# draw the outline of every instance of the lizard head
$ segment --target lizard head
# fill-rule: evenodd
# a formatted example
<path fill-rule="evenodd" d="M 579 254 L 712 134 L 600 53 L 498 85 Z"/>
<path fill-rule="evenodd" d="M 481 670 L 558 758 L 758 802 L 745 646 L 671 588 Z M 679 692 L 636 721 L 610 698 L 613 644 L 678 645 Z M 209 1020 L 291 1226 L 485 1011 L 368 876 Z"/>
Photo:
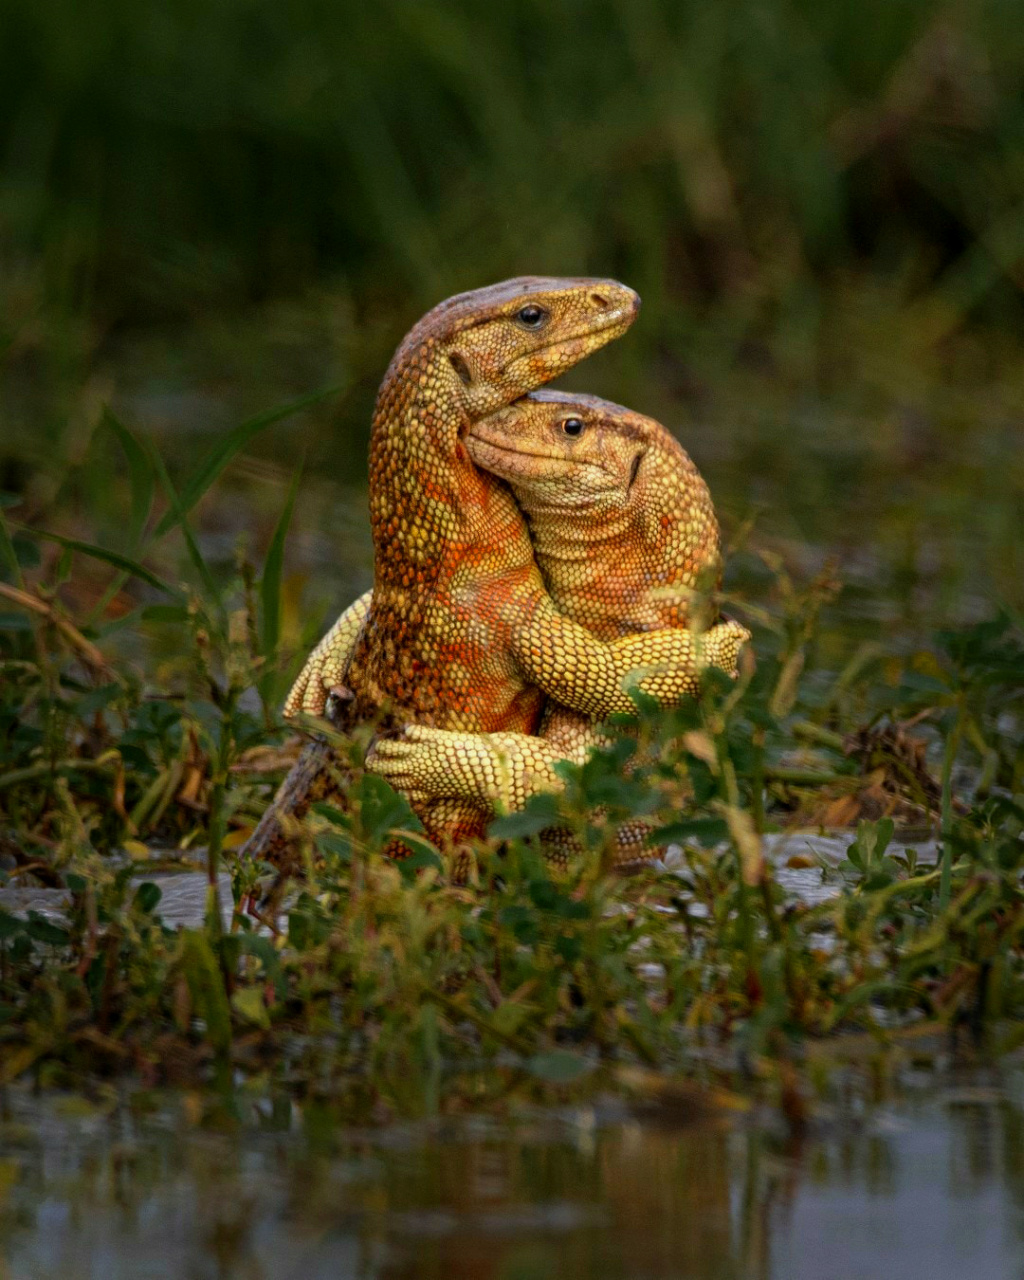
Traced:
<path fill-rule="evenodd" d="M 632 289 L 609 279 L 522 277 L 452 297 L 428 313 L 413 329 L 397 352 L 395 364 L 407 368 L 413 347 L 429 344 L 441 359 L 434 363 L 444 381 L 443 392 L 459 402 L 466 419 L 474 420 L 547 383 L 608 342 L 624 333 L 639 313 L 639 298 Z"/>
<path fill-rule="evenodd" d="M 643 466 L 651 450 L 671 439 L 661 424 L 625 408 L 593 396 L 540 391 L 527 396 L 474 423 L 466 436 L 466 447 L 475 464 L 509 482 L 525 511 L 551 508 L 608 512 L 628 509 L 648 482 Z"/>
<path fill-rule="evenodd" d="M 696 594 L 713 585 L 720 571 L 719 533 L 708 488 L 691 460 L 667 429 L 651 418 L 592 396 L 539 390 L 472 424 L 464 440 L 473 463 L 507 481 L 527 517 L 537 561 L 553 594 L 561 590 L 575 620 L 604 629 L 638 630 L 653 625 L 677 625 L 692 615 Z"/>

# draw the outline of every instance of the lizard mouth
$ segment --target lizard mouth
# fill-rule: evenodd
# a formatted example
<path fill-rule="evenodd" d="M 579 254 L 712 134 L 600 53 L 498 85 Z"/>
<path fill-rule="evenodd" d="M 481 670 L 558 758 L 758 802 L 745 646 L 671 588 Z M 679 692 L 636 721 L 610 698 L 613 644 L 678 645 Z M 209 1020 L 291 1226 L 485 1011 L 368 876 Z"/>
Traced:
<path fill-rule="evenodd" d="M 552 451 L 547 451 L 539 448 L 533 449 L 513 445 L 502 439 L 496 439 L 474 427 L 467 435 L 467 441 L 477 446 L 482 445 L 501 454 L 549 459 L 553 461 L 568 462 L 562 455 Z M 579 462 L 573 465 L 587 465 Z"/>
<path fill-rule="evenodd" d="M 545 479 L 550 480 L 578 478 L 588 474 L 591 478 L 585 488 L 596 494 L 614 487 L 614 476 L 596 461 L 581 459 L 568 459 L 562 454 L 539 447 L 531 448 L 510 444 L 505 438 L 497 439 L 474 428 L 466 437 L 466 444 L 473 462 L 482 469 L 514 483 Z"/>

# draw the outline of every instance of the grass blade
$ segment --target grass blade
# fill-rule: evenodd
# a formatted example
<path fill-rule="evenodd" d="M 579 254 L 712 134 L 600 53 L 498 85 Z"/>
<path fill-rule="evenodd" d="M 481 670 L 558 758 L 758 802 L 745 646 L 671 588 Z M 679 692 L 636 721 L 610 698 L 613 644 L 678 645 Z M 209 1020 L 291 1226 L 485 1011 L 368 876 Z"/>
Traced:
<path fill-rule="evenodd" d="M 337 394 L 342 390 L 342 386 L 332 386 L 264 412 L 238 425 L 215 445 L 183 488 L 178 498 L 180 514 L 173 510 L 166 512 L 154 530 L 154 536 L 159 537 L 169 531 L 180 518 L 186 516 L 216 480 L 234 457 L 256 435 L 265 428 L 329 397 Z"/>
<path fill-rule="evenodd" d="M 2 507 L 0 507 L 0 552 L 3 558 L 9 562 L 11 574 L 16 584 L 20 587 L 24 587 L 24 581 L 17 555 L 12 541 Z"/>
<path fill-rule="evenodd" d="M 302 469 L 301 464 L 294 473 L 283 510 L 274 531 L 267 554 L 260 586 L 261 610 L 261 652 L 269 660 L 276 650 L 280 634 L 281 590 L 285 540 L 290 523 Z"/>
<path fill-rule="evenodd" d="M 128 428 L 106 406 L 102 420 L 116 436 L 128 462 L 131 491 L 130 535 L 132 544 L 137 548 L 145 524 L 150 512 L 155 491 L 156 479 L 150 459 L 146 451 Z"/>
<path fill-rule="evenodd" d="M 130 557 L 97 545 L 66 537 L 52 532 L 41 530 L 31 530 L 34 536 L 54 542 L 67 548 L 111 565 L 171 596 L 179 598 L 181 593 L 157 575 Z"/>
<path fill-rule="evenodd" d="M 169 513 L 172 517 L 172 525 L 179 525 L 184 536 L 189 556 L 211 603 L 215 605 L 219 603 L 220 597 L 213 577 L 199 549 L 187 520 L 187 515 L 182 508 L 180 497 L 159 454 L 153 449 L 150 454 L 159 481 L 169 504 Z"/>

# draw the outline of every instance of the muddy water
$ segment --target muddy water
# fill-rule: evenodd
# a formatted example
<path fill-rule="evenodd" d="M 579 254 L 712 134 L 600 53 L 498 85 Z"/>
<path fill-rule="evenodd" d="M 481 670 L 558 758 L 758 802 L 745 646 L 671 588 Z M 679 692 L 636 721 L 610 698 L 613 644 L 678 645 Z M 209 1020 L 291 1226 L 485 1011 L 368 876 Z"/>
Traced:
<path fill-rule="evenodd" d="M 613 1104 L 573 1111 L 360 1131 L 333 1128 L 328 1112 L 275 1098 L 234 1098 L 229 1107 L 209 1111 L 194 1097 L 115 1099 L 35 1098 L 26 1090 L 7 1093 L 0 1135 L 0 1275 L 21 1280 L 136 1280 L 140 1277 L 210 1280 L 483 1279 L 741 1280 L 1018 1279 L 1024 1272 L 1024 1120 L 1021 1079 L 1012 1074 L 997 1081 L 905 1077 L 897 1100 L 864 1108 L 854 1096 L 840 1112 L 822 1112 L 800 1142 L 756 1117 L 677 1124 L 664 1116 L 642 1122 Z"/>

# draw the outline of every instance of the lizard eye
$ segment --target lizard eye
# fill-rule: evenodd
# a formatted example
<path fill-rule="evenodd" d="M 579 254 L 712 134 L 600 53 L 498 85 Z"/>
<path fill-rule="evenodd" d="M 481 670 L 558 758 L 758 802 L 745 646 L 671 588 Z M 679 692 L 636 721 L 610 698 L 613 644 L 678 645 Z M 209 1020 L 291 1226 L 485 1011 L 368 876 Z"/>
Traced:
<path fill-rule="evenodd" d="M 535 304 L 527 304 L 516 313 L 515 320 L 522 327 L 529 330 L 538 330 L 544 326 L 550 317 L 550 313 L 544 308 Z"/>
<path fill-rule="evenodd" d="M 584 432 L 584 424 L 582 420 L 576 417 L 570 417 L 563 420 L 561 425 L 563 433 L 572 437 L 578 437 Z"/>

